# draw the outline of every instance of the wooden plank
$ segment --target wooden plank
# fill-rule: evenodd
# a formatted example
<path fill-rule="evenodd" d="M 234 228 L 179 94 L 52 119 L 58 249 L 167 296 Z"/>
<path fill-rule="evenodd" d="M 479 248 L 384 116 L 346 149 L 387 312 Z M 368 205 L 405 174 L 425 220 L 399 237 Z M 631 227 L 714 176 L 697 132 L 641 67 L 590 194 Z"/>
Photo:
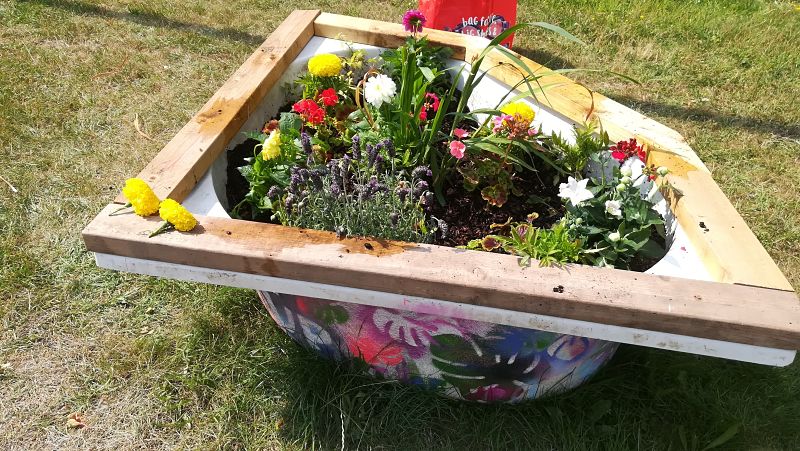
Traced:
<path fill-rule="evenodd" d="M 170 232 L 148 239 L 147 234 L 158 226 L 158 217 L 142 218 L 132 215 L 108 216 L 117 206 L 112 203 L 82 233 L 89 251 L 188 265 L 199 265 L 209 268 L 432 298 L 599 323 L 784 349 L 797 349 L 800 345 L 800 306 L 794 293 L 780 290 L 690 280 L 603 268 L 574 265 L 565 268 L 519 268 L 513 256 L 435 246 L 370 239 L 337 239 L 333 233 L 238 220 L 198 217 L 200 224 L 193 233 Z"/>
<path fill-rule="evenodd" d="M 180 201 L 184 199 L 256 108 L 264 96 L 274 85 L 288 66 L 297 56 L 313 35 L 313 21 L 319 15 L 319 10 L 296 10 L 289 15 L 265 41 L 226 82 L 144 169 L 137 176 L 148 182 L 160 199 L 170 198 Z M 125 204 L 125 199 L 120 195 L 115 201 Z"/>
<path fill-rule="evenodd" d="M 333 14 L 323 12 L 316 19 L 314 25 L 315 35 L 317 36 L 388 48 L 398 47 L 403 44 L 410 34 L 404 29 L 402 24 Z M 467 47 L 478 45 L 486 41 L 481 38 L 426 28 L 422 33 L 434 45 L 450 47 L 454 51 L 453 59 L 464 60 Z"/>
<path fill-rule="evenodd" d="M 712 178 L 710 172 L 679 133 L 598 93 L 591 93 L 584 87 L 526 58 L 519 56 L 536 75 L 545 74 L 541 85 L 556 84 L 555 88 L 546 90 L 546 99 L 541 99 L 557 112 L 576 123 L 584 122 L 588 118 L 597 119 L 614 141 L 635 137 L 649 147 L 648 163 L 671 168 L 669 180 L 683 195 L 670 197 L 671 207 L 690 240 L 697 249 L 705 265 L 717 281 L 789 290 L 793 288 L 756 237 Z M 484 62 L 483 68 L 498 67 L 489 74 L 509 85 L 517 84 L 523 75 L 513 67 L 512 61 L 499 52 L 492 52 Z M 467 50 L 466 59 L 476 56 L 483 48 L 473 47 Z"/>

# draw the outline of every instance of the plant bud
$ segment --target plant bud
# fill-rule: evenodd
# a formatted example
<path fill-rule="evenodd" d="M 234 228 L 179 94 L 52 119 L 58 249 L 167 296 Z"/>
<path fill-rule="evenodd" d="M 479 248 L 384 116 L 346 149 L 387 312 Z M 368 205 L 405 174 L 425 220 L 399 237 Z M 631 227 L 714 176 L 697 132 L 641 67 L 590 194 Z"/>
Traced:
<path fill-rule="evenodd" d="M 616 190 L 621 193 L 625 191 L 626 191 L 627 187 L 628 186 L 622 183 L 621 183 L 616 186 Z"/>
<path fill-rule="evenodd" d="M 626 185 L 630 185 L 632 181 L 630 177 L 629 176 L 625 176 L 621 178 L 620 183 Z"/>
<path fill-rule="evenodd" d="M 576 218 L 574 221 L 575 224 L 577 225 L 581 225 L 583 223 L 583 219 L 581 218 Z"/>
<path fill-rule="evenodd" d="M 667 167 L 661 166 L 659 166 L 656 172 L 660 176 L 665 176 L 669 173 L 669 169 Z"/>
<path fill-rule="evenodd" d="M 632 171 L 630 167 L 623 167 L 620 171 L 621 175 L 625 177 L 631 177 L 632 175 Z"/>
<path fill-rule="evenodd" d="M 608 237 L 609 241 L 614 242 L 618 242 L 621 238 L 621 236 L 619 232 L 611 232 L 613 233 L 609 233 Z"/>

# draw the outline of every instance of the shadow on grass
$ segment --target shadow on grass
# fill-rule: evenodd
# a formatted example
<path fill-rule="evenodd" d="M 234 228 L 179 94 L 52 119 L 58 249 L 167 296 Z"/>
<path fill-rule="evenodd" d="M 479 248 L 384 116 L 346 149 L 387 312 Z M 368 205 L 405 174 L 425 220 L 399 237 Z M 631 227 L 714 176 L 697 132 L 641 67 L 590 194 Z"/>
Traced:
<path fill-rule="evenodd" d="M 142 7 L 129 6 L 129 11 L 125 12 L 113 10 L 106 7 L 74 0 L 21 0 L 22 3 L 37 4 L 51 8 L 58 8 L 77 15 L 90 15 L 118 20 L 122 20 L 145 26 L 163 27 L 200 34 L 214 38 L 239 41 L 252 45 L 259 45 L 266 39 L 262 36 L 255 35 L 233 28 L 217 28 L 205 25 L 201 25 L 168 18 L 157 12 L 148 10 Z"/>
<path fill-rule="evenodd" d="M 289 340 L 271 321 L 252 292 L 222 289 L 222 294 L 199 308 L 176 345 L 175 372 L 163 376 L 161 397 L 175 421 L 190 421 L 196 428 L 213 427 L 222 447 L 265 448 L 280 443 L 301 448 L 344 449 L 624 449 L 649 448 L 699 449 L 727 433 L 734 432 L 729 444 L 742 448 L 768 444 L 781 448 L 790 447 L 800 438 L 800 377 L 797 364 L 785 370 L 680 354 L 623 346 L 614 360 L 589 383 L 572 392 L 518 406 L 482 405 L 449 400 L 411 387 L 370 378 L 354 364 L 338 364 L 320 359 Z"/>
<path fill-rule="evenodd" d="M 670 105 L 660 102 L 646 101 L 626 95 L 613 95 L 614 100 L 636 109 L 645 114 L 652 114 L 661 116 L 678 118 L 695 122 L 713 122 L 722 127 L 736 128 L 753 132 L 768 133 L 791 139 L 800 139 L 800 124 L 786 122 L 771 118 L 753 118 L 721 113 L 708 108 L 692 107 L 677 105 Z"/>
<path fill-rule="evenodd" d="M 791 139 L 800 139 L 800 124 L 792 123 L 772 118 L 755 118 L 721 113 L 708 108 L 665 104 L 661 102 L 645 101 L 630 95 L 616 94 L 610 97 L 623 104 L 636 109 L 644 114 L 657 115 L 663 117 L 672 117 L 697 122 L 712 122 L 722 127 L 729 127 L 754 132 L 767 133 Z M 542 49 L 515 48 L 514 50 L 526 57 L 553 70 L 562 69 L 573 69 L 577 68 L 569 61 Z"/>

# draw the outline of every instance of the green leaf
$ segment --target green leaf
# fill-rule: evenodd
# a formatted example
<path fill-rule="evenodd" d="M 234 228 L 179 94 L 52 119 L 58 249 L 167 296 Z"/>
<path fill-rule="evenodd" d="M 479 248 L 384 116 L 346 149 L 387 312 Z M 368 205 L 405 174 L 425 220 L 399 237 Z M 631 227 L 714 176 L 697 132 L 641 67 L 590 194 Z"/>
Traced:
<path fill-rule="evenodd" d="M 428 82 L 433 82 L 436 77 L 431 69 L 427 67 L 421 66 L 418 68 Z"/>
<path fill-rule="evenodd" d="M 729 427 L 729 428 L 714 440 L 702 449 L 705 451 L 721 446 L 729 441 L 738 434 L 741 423 L 737 422 Z"/>

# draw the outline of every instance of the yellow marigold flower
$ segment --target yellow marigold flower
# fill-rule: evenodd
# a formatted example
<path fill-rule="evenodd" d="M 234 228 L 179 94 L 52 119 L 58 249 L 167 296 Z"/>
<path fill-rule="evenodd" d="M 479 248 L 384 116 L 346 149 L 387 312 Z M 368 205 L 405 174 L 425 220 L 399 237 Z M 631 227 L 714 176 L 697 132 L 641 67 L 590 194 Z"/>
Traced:
<path fill-rule="evenodd" d="M 170 224 L 176 229 L 180 231 L 187 232 L 192 230 L 197 225 L 197 221 L 192 214 L 177 202 L 171 199 L 165 199 L 160 205 L 159 214 L 162 219 Z"/>
<path fill-rule="evenodd" d="M 523 102 L 513 102 L 502 107 L 501 110 L 502 113 L 509 115 L 522 120 L 530 124 L 534 120 L 535 114 L 533 110 L 530 106 Z"/>
<path fill-rule="evenodd" d="M 318 54 L 309 59 L 308 64 L 308 69 L 310 73 L 316 76 L 327 77 L 338 75 L 342 69 L 341 59 L 336 55 L 328 53 L 324 54 Z"/>
<path fill-rule="evenodd" d="M 157 212 L 159 208 L 159 199 L 148 185 L 142 180 L 138 178 L 132 178 L 126 180 L 125 186 L 123 187 L 122 192 L 125 197 L 133 208 L 134 212 L 138 215 L 143 216 L 148 216 Z"/>
<path fill-rule="evenodd" d="M 279 156 L 281 151 L 280 148 L 281 141 L 280 130 L 275 128 L 270 134 L 266 141 L 264 142 L 261 155 L 263 160 L 270 160 Z"/>

